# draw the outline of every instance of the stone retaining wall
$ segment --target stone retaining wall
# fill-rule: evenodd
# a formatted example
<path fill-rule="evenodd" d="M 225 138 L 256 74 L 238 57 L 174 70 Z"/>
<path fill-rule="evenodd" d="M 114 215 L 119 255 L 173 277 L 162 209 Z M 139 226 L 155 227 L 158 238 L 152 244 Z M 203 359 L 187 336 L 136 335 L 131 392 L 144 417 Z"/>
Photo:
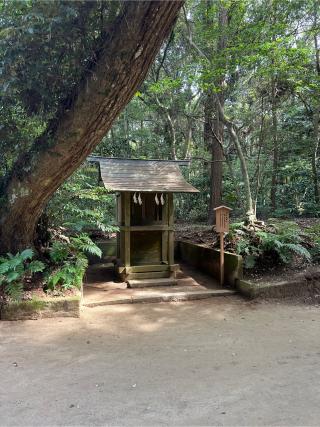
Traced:
<path fill-rule="evenodd" d="M 186 241 L 180 241 L 176 241 L 175 254 L 177 259 L 187 263 L 196 268 L 212 276 L 219 281 L 220 277 L 220 251 L 215 249 L 208 248 L 204 246 Z M 242 256 L 226 252 L 225 252 L 225 284 L 232 287 L 236 287 L 236 282 L 242 279 L 243 275 Z"/>

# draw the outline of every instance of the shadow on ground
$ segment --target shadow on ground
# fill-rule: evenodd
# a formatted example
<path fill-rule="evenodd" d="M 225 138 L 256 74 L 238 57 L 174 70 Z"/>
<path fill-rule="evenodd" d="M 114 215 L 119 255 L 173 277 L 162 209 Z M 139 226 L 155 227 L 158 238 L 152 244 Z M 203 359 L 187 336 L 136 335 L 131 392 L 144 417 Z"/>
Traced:
<path fill-rule="evenodd" d="M 294 425 L 318 425 L 320 410 L 318 403 L 320 385 L 319 308 L 279 304 L 253 304 L 234 296 L 195 302 L 175 303 L 119 305 L 86 309 L 81 319 L 47 319 L 35 321 L 0 322 L 1 375 L 0 398 L 0 424 L 21 426 L 74 425 Z"/>

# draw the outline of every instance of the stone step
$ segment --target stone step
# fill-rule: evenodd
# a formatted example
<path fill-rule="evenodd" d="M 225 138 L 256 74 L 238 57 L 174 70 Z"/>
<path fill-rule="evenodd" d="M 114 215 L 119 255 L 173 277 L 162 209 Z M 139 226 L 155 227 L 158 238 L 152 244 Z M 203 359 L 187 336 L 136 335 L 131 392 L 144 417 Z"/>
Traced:
<path fill-rule="evenodd" d="M 236 291 L 227 289 L 209 290 L 196 290 L 178 291 L 174 292 L 166 291 L 164 289 L 157 291 L 150 290 L 150 293 L 146 291 L 142 293 L 130 295 L 120 295 L 116 297 L 107 298 L 103 301 L 99 301 L 84 303 L 82 306 L 94 308 L 92 307 L 120 304 L 143 303 L 174 302 L 205 299 L 207 298 L 228 296 L 236 294 Z"/>
<path fill-rule="evenodd" d="M 127 283 L 129 288 L 143 288 L 147 287 L 168 286 L 173 286 L 177 284 L 177 280 L 169 277 L 164 277 L 166 278 L 145 279 L 129 279 Z"/>
<path fill-rule="evenodd" d="M 157 280 L 161 278 L 169 279 L 170 277 L 170 272 L 168 271 L 150 271 L 148 272 L 135 272 L 131 273 L 131 271 L 127 276 L 127 280 L 131 282 L 131 281 L 138 280 L 142 281 L 145 280 Z"/>

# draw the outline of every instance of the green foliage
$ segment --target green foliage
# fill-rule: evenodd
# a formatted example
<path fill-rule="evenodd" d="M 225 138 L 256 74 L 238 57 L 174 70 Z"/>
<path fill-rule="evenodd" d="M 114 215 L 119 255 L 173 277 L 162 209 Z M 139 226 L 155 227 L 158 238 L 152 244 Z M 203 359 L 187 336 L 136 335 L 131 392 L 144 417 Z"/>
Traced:
<path fill-rule="evenodd" d="M 320 223 L 319 223 L 305 229 L 304 232 L 311 240 L 313 244 L 313 246 L 310 250 L 310 252 L 315 262 L 316 262 L 320 263 Z"/>
<path fill-rule="evenodd" d="M 55 226 L 63 226 L 78 233 L 83 231 L 99 229 L 103 232 L 112 232 L 118 230 L 114 224 L 115 208 L 115 196 L 107 193 L 106 189 L 97 185 L 98 171 L 96 167 L 86 165 L 73 174 L 57 191 L 47 207 L 47 214 L 49 218 L 50 225 Z"/>
<path fill-rule="evenodd" d="M 93 255 L 100 257 L 102 256 L 102 252 L 100 248 L 91 240 L 89 236 L 83 233 L 76 237 L 71 237 L 70 242 L 71 240 L 71 247 L 72 247 L 77 251 L 81 253 Z"/>
<path fill-rule="evenodd" d="M 25 249 L 25 250 L 15 255 L 8 253 L 6 257 L 0 257 L 0 286 L 2 286 L 5 292 L 5 294 L 13 300 L 20 300 L 23 292 L 23 284 L 26 277 L 31 276 L 35 273 L 42 272 L 45 268 L 45 264 L 38 260 L 32 260 L 34 253 L 31 249 Z"/>
<path fill-rule="evenodd" d="M 311 255 L 309 251 L 299 243 L 290 243 L 290 241 L 294 242 L 301 241 L 300 237 L 295 234 L 291 234 L 290 231 L 283 233 L 274 234 L 260 231 L 256 233 L 260 240 L 260 245 L 262 252 L 267 253 L 276 253 L 279 258 L 283 263 L 288 264 L 292 262 L 293 255 L 297 255 L 301 257 L 306 259 L 307 261 L 311 261 Z"/>
<path fill-rule="evenodd" d="M 64 262 L 62 266 L 55 270 L 48 276 L 47 280 L 47 284 L 49 289 L 53 290 L 59 285 L 65 290 L 76 288 L 80 289 L 82 282 L 83 276 L 88 264 L 87 260 L 84 256 L 78 255 L 78 256 Z"/>
<path fill-rule="evenodd" d="M 119 157 L 175 159 L 192 158 L 190 167 L 182 169 L 187 179 L 200 190 L 199 194 L 182 194 L 175 197 L 177 220 L 207 222 L 210 194 L 211 144 L 204 135 L 206 93 L 209 89 L 225 97 L 225 113 L 234 123 L 238 131 L 249 174 L 253 197 L 257 202 L 257 215 L 263 217 L 320 216 L 319 204 L 315 196 L 315 176 L 319 176 L 319 156 L 316 155 L 315 173 L 311 161 L 316 150 L 314 121 L 320 98 L 320 80 L 317 72 L 314 39 L 319 33 L 319 8 L 317 0 L 275 0 L 268 2 L 249 0 L 210 2 L 191 0 L 185 4 L 187 21 L 183 12 L 168 42 L 161 49 L 144 83 L 96 150 L 96 154 Z M 90 72 L 104 41 L 106 25 L 123 5 L 119 2 L 69 2 L 57 0 L 53 1 L 1 2 L 0 45 L 1 62 L 0 73 L 1 100 L 0 105 L 0 186 L 11 173 L 15 160 L 30 149 L 50 147 L 50 141 L 39 139 L 63 104 L 71 102 L 83 75 Z M 52 227 L 62 226 L 77 233 L 97 228 L 104 232 L 114 232 L 115 198 L 97 183 L 97 168 L 85 165 L 69 178 L 48 204 L 47 213 Z M 302 233 L 292 225 L 273 219 L 274 230 L 252 236 L 245 232 L 240 233 L 243 224 L 232 224 L 230 235 L 236 242 L 237 251 L 245 256 L 246 265 L 251 267 L 269 251 L 282 262 L 288 262 L 295 253 L 308 259 L 307 249 L 313 257 L 320 257 L 319 231 L 305 231 L 315 244 L 305 250 Z M 223 203 L 228 204 L 239 217 L 244 215 L 245 194 L 239 157 L 228 132 L 224 132 L 223 147 L 226 160 L 223 164 Z M 72 282 L 70 276 L 75 275 L 77 253 L 95 251 L 82 236 L 79 242 L 54 242 L 50 252 L 51 261 L 59 271 L 67 267 L 53 286 Z M 219 23 L 220 7 L 227 8 L 228 24 L 221 30 Z M 272 206 L 270 198 L 272 179 L 276 172 L 276 208 Z M 278 145 L 277 172 L 273 160 L 275 135 Z M 225 37 L 225 48 L 218 47 L 221 34 Z M 271 95 L 272 84 L 276 89 L 275 100 Z M 273 107 L 278 125 L 274 129 Z M 16 283 L 15 273 L 8 278 Z"/>
<path fill-rule="evenodd" d="M 50 259 L 54 263 L 47 275 L 46 281 L 48 289 L 53 290 L 59 285 L 63 289 L 80 288 L 82 284 L 82 279 L 88 264 L 85 254 L 92 254 L 101 257 L 102 253 L 100 249 L 95 244 L 86 234 L 83 233 L 78 236 L 70 238 L 70 241 L 57 241 L 53 243 L 49 253 Z"/>
<path fill-rule="evenodd" d="M 288 264 L 292 263 L 294 255 L 304 259 L 309 263 L 312 258 L 312 253 L 306 248 L 304 238 L 305 237 L 297 223 L 290 221 L 281 221 L 273 219 L 267 223 L 266 231 L 258 230 L 260 231 L 249 230 L 244 227 L 242 223 L 237 223 L 231 224 L 228 238 L 235 243 L 235 248 L 236 252 L 244 257 L 244 264 L 247 269 L 254 268 L 258 262 L 267 262 L 272 259 L 273 263 Z"/>
<path fill-rule="evenodd" d="M 38 144 L 37 138 L 47 127 L 51 119 L 57 114 L 62 103 L 71 102 L 66 100 L 76 89 L 84 74 L 91 72 L 92 65 L 96 59 L 96 54 L 106 36 L 105 29 L 109 21 L 113 19 L 121 7 L 120 2 L 87 2 L 81 1 L 71 2 L 57 1 L 4 1 L 0 3 L 0 11 L 1 15 L 0 30 L 1 39 L 0 48 L 1 61 L 0 74 L 1 104 L 0 108 L 2 152 L 0 166 L 0 176 L 5 175 L 21 153 L 27 151 L 34 143 Z"/>

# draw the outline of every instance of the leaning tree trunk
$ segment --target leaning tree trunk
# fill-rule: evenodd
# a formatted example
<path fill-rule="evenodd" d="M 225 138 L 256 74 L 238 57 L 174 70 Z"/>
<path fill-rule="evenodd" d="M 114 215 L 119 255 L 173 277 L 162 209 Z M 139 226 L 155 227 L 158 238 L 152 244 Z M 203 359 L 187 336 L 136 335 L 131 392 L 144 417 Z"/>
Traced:
<path fill-rule="evenodd" d="M 246 161 L 241 145 L 237 132 L 233 123 L 227 118 L 221 105 L 218 96 L 216 94 L 216 104 L 219 111 L 220 117 L 226 127 L 227 130 L 234 145 L 238 155 L 243 179 L 244 187 L 245 198 L 246 216 L 246 223 L 251 224 L 257 220 L 256 216 L 256 212 L 254 208 L 254 204 L 251 190 L 251 186 L 249 174 Z"/>
<path fill-rule="evenodd" d="M 101 140 L 123 108 L 128 103 L 143 80 L 160 47 L 162 42 L 169 33 L 184 1 L 154 1 L 124 2 L 124 9 L 110 28 L 109 35 L 90 75 L 84 79 L 70 107 L 61 108 L 59 116 L 51 123 L 46 134 L 36 141 L 31 150 L 17 161 L 5 187 L 0 210 L 0 251 L 15 251 L 33 244 L 36 224 L 44 207 L 55 191 L 81 164 Z"/>

